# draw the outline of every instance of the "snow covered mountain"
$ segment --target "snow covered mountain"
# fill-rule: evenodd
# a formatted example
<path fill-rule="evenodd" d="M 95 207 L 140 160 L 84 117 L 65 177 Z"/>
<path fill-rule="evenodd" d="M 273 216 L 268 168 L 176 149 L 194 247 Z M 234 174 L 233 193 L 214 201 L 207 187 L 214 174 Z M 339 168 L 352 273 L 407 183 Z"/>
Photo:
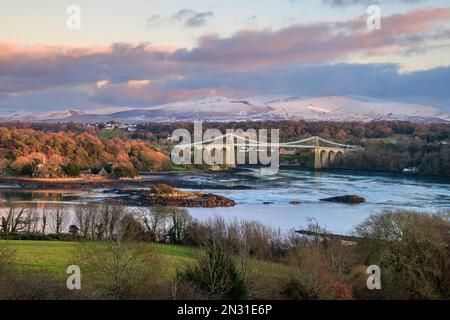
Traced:
<path fill-rule="evenodd" d="M 394 102 L 364 97 L 347 97 L 335 96 L 310 98 L 290 96 L 270 95 L 265 95 L 241 99 L 233 99 L 217 96 L 211 96 L 199 99 L 194 99 L 144 108 L 130 108 L 116 107 L 86 111 L 76 111 L 72 110 L 34 114 L 27 112 L 0 113 L 0 121 L 14 121 L 18 120 L 35 121 L 64 122 L 69 121 L 92 122 L 99 122 L 113 120 L 120 122 L 135 122 L 192 121 L 198 119 L 208 121 L 280 120 L 284 120 L 333 121 L 360 121 L 367 122 L 377 120 L 401 120 L 430 123 L 441 122 L 450 122 L 450 114 L 438 108 L 426 105 Z"/>

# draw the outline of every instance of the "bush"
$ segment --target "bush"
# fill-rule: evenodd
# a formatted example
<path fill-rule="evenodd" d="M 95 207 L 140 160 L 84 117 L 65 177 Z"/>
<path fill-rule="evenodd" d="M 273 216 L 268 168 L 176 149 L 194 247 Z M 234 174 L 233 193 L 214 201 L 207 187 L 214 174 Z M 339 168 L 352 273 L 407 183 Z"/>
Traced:
<path fill-rule="evenodd" d="M 27 176 L 32 177 L 34 174 L 36 170 L 36 167 L 32 164 L 25 164 L 20 170 L 19 175 L 23 176 Z"/>
<path fill-rule="evenodd" d="M 202 221 L 195 221 L 187 225 L 185 237 L 182 242 L 187 245 L 198 246 L 204 246 L 214 242 L 218 243 L 222 246 L 229 252 L 236 254 L 242 254 L 244 252 L 254 258 L 269 260 L 280 260 L 285 257 L 287 250 L 287 246 L 283 242 L 283 238 L 279 231 L 270 228 L 257 221 L 242 220 L 242 221 L 235 220 L 228 222 L 221 217 L 216 216 Z"/>
<path fill-rule="evenodd" d="M 197 266 L 189 267 L 184 271 L 177 274 L 177 279 L 179 283 L 189 283 L 206 297 L 210 299 L 243 299 L 246 293 L 246 289 L 241 275 L 231 257 L 225 251 L 222 246 L 218 245 L 216 242 L 207 247 L 205 254 L 197 258 Z"/>
<path fill-rule="evenodd" d="M 67 176 L 72 177 L 76 177 L 80 175 L 80 169 L 78 165 L 73 161 L 70 161 L 63 169 L 64 172 Z"/>
<path fill-rule="evenodd" d="M 358 252 L 363 258 L 366 265 L 374 264 L 380 266 L 383 291 L 385 298 L 420 299 L 441 299 L 450 297 L 450 279 L 448 274 L 450 269 L 450 212 L 439 214 L 427 214 L 408 211 L 387 211 L 380 215 L 373 215 L 355 229 L 355 234 L 365 239 L 357 244 Z"/>
<path fill-rule="evenodd" d="M 349 278 L 352 268 L 355 263 L 353 255 L 350 249 L 336 243 L 327 243 L 325 248 L 323 243 L 318 246 L 308 244 L 304 244 L 292 250 L 288 260 L 289 264 L 295 268 L 295 273 L 287 284 L 283 292 L 286 298 L 293 299 L 307 300 L 326 299 L 352 299 L 352 289 L 349 282 Z"/>
<path fill-rule="evenodd" d="M 37 241 L 44 240 L 49 240 L 51 239 L 49 235 L 48 234 L 36 233 L 2 233 L 0 236 L 1 239 L 10 240 L 33 240 Z"/>
<path fill-rule="evenodd" d="M 94 244 L 84 243 L 74 252 L 71 263 L 79 266 L 83 272 L 83 284 L 88 291 L 92 293 L 92 297 L 96 299 L 159 299 L 168 297 L 168 292 L 163 289 L 163 284 L 158 281 L 159 276 L 163 273 L 160 257 L 154 251 L 152 245 L 144 243 L 136 243 L 112 241 L 106 241 Z"/>
<path fill-rule="evenodd" d="M 0 273 L 0 300 L 70 300 L 85 299 L 89 297 L 85 295 L 85 290 L 68 290 L 66 286 L 66 282 L 56 275 L 47 271 L 37 270 L 28 273 L 13 271 L 7 272 L 2 281 Z"/>
<path fill-rule="evenodd" d="M 137 173 L 138 175 L 137 169 L 123 166 L 118 166 L 113 169 L 113 175 L 117 178 L 132 177 L 130 178 L 136 177 Z"/>

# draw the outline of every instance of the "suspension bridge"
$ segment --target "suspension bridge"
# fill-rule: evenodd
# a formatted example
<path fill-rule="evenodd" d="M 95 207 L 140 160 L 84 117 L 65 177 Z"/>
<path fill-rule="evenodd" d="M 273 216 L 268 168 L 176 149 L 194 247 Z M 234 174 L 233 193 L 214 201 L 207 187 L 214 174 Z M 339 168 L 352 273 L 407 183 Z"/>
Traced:
<path fill-rule="evenodd" d="M 293 149 L 308 149 L 314 154 L 314 169 L 327 168 L 341 160 L 346 152 L 362 148 L 359 146 L 339 143 L 316 136 L 294 141 L 284 142 L 267 141 L 261 136 L 258 140 L 256 137 L 247 134 L 241 135 L 234 133 L 225 134 L 195 142 L 182 144 L 177 145 L 178 150 L 192 150 L 193 148 L 199 150 L 208 150 L 214 157 L 214 153 L 219 150 L 224 157 L 224 161 L 218 163 L 223 163 L 228 167 L 236 167 L 236 164 L 241 164 L 238 158 L 242 159 L 242 154 L 271 151 L 280 153 L 280 150 Z"/>

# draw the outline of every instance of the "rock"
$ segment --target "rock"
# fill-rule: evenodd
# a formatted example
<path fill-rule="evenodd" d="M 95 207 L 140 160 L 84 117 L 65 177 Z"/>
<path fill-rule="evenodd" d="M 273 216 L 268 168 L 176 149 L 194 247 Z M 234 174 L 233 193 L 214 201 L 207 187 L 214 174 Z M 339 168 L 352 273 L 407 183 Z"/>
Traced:
<path fill-rule="evenodd" d="M 273 202 L 267 201 L 263 202 L 264 205 L 268 205 L 273 204 Z"/>
<path fill-rule="evenodd" d="M 299 205 L 303 202 L 297 201 L 290 201 L 289 204 L 294 205 Z"/>
<path fill-rule="evenodd" d="M 179 192 L 167 193 L 152 193 L 148 196 L 148 200 L 150 205 L 168 206 L 179 207 L 230 207 L 236 205 L 235 201 L 227 198 L 223 196 L 210 193 L 206 194 L 201 192 L 185 192 L 177 191 Z"/>
<path fill-rule="evenodd" d="M 163 183 L 161 183 L 154 186 L 153 187 L 152 193 L 159 194 L 172 194 L 177 192 L 180 191 L 170 185 Z"/>
<path fill-rule="evenodd" d="M 339 196 L 321 199 L 319 200 L 321 201 L 334 202 L 352 204 L 358 204 L 363 203 L 365 202 L 365 198 L 362 197 L 357 195 L 345 195 L 343 196 Z"/>

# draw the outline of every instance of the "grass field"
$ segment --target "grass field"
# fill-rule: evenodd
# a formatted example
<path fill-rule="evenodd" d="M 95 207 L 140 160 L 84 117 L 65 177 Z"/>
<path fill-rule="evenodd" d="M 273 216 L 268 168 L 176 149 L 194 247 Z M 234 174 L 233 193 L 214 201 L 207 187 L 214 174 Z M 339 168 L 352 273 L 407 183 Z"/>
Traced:
<path fill-rule="evenodd" d="M 66 276 L 66 269 L 70 264 L 70 260 L 72 255 L 80 244 L 75 242 L 57 241 L 43 241 L 1 240 L 0 244 L 14 250 L 14 267 L 20 272 L 26 272 L 32 270 L 40 270 L 53 272 L 61 276 Z M 178 270 L 193 262 L 196 255 L 201 253 L 200 249 L 177 245 L 161 244 L 148 244 L 154 247 L 156 252 L 160 254 L 164 263 L 164 274 L 160 276 L 166 279 L 173 277 Z M 285 277 L 290 274 L 290 268 L 282 264 L 266 262 L 264 261 L 252 260 L 250 266 L 253 271 L 272 274 L 276 278 L 281 277 Z M 97 246 L 98 242 L 88 242 L 88 245 Z"/>

